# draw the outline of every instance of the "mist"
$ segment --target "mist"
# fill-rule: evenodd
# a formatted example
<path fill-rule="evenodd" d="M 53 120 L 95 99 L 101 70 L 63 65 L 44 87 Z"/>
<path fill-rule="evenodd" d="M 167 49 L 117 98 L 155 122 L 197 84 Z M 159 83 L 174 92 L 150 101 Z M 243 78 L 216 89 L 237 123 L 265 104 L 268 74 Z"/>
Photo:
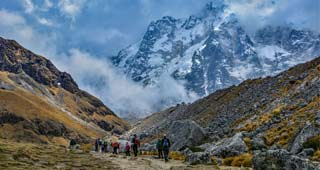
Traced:
<path fill-rule="evenodd" d="M 175 104 L 183 102 L 192 102 L 199 97 L 194 94 L 188 93 L 184 87 L 184 82 L 175 81 L 169 74 L 163 74 L 160 78 L 157 86 L 148 86 L 144 87 L 140 84 L 131 80 L 114 67 L 108 60 L 103 59 L 99 59 L 95 56 L 90 55 L 89 53 L 83 52 L 78 49 L 71 49 L 68 53 L 63 55 L 59 59 L 55 59 L 55 63 L 59 65 L 61 69 L 70 73 L 81 88 L 100 98 L 103 102 L 120 116 L 123 117 L 131 116 L 138 117 L 144 117 L 154 112 L 159 111 Z"/>

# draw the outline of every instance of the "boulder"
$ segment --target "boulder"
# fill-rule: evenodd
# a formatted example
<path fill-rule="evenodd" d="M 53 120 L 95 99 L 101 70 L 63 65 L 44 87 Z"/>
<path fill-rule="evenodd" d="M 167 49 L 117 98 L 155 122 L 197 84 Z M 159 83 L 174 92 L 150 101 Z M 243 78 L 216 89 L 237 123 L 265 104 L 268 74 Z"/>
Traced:
<path fill-rule="evenodd" d="M 320 128 L 315 127 L 315 125 L 308 123 L 307 124 L 300 132 L 295 139 L 291 147 L 290 152 L 294 154 L 296 154 L 302 151 L 303 147 L 303 142 L 304 144 L 307 140 L 307 139 L 313 136 L 320 135 Z"/>
<path fill-rule="evenodd" d="M 157 151 L 156 146 L 157 145 L 153 144 L 146 143 L 139 149 L 142 151 Z"/>
<path fill-rule="evenodd" d="M 282 149 L 277 149 L 279 150 L 268 150 L 264 152 L 258 151 L 260 152 L 255 152 L 252 162 L 253 169 L 258 170 L 266 170 L 264 169 L 273 170 L 313 170 L 318 169 L 320 168 L 319 164 L 314 163 L 307 159 L 302 158 L 292 154 L 286 150 Z"/>
<path fill-rule="evenodd" d="M 195 122 L 191 120 L 184 120 L 182 121 L 175 121 L 169 128 L 168 132 L 169 140 L 170 138 L 172 144 L 171 149 L 174 150 L 180 150 L 183 148 L 191 146 L 196 146 L 202 143 L 202 142 L 206 137 L 205 131 Z"/>
<path fill-rule="evenodd" d="M 262 150 L 267 148 L 267 146 L 265 144 L 264 140 L 261 138 L 253 138 L 251 142 L 252 148 L 252 150 Z"/>
<path fill-rule="evenodd" d="M 216 144 L 214 144 L 206 150 L 210 152 L 211 156 L 212 155 L 220 157 L 227 157 L 236 156 L 241 154 L 247 152 L 247 147 L 243 140 L 243 135 L 242 133 L 238 133 L 233 136 L 234 137 L 224 139 L 220 141 Z"/>
<path fill-rule="evenodd" d="M 309 157 L 313 155 L 315 151 L 313 148 L 306 148 L 308 149 L 303 149 L 303 151 L 298 154 L 299 156 L 304 157 Z"/>
<path fill-rule="evenodd" d="M 190 165 L 203 164 L 212 164 L 212 162 L 210 154 L 206 152 L 196 152 L 194 153 L 192 152 L 188 154 L 186 158 L 186 162 Z"/>

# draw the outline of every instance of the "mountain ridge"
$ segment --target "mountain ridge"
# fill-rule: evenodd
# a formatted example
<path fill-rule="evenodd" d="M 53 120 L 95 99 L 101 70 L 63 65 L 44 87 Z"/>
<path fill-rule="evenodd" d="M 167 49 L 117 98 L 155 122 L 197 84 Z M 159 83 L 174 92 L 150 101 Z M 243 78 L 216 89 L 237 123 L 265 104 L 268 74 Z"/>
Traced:
<path fill-rule="evenodd" d="M 238 84 L 247 79 L 274 75 L 299 63 L 305 62 L 320 54 L 320 34 L 307 30 L 298 29 L 290 26 L 273 26 L 267 25 L 259 29 L 253 34 L 249 34 L 240 23 L 236 14 L 231 11 L 223 1 L 215 1 L 206 4 L 202 11 L 195 15 L 190 16 L 185 19 L 177 19 L 170 16 L 166 16 L 150 23 L 143 37 L 137 42 L 120 51 L 117 56 L 112 57 L 113 64 L 125 73 L 128 77 L 144 86 L 155 86 L 160 85 L 161 77 L 166 76 L 173 78 L 186 89 L 190 99 L 195 93 L 199 97 L 205 96 L 216 90 Z M 162 104 L 166 107 L 186 101 L 186 99 L 178 98 L 171 102 Z"/>
<path fill-rule="evenodd" d="M 30 140 L 36 142 L 51 142 L 56 138 L 63 140 L 74 138 L 82 142 L 89 142 L 91 138 L 104 136 L 110 133 L 122 133 L 129 128 L 129 124 L 122 120 L 112 111 L 102 103 L 99 99 L 80 89 L 71 76 L 65 72 L 61 72 L 47 59 L 41 56 L 37 55 L 26 49 L 13 40 L 7 40 L 0 37 L 0 99 L 0 117 L 1 129 L 0 137 L 18 140 Z"/>

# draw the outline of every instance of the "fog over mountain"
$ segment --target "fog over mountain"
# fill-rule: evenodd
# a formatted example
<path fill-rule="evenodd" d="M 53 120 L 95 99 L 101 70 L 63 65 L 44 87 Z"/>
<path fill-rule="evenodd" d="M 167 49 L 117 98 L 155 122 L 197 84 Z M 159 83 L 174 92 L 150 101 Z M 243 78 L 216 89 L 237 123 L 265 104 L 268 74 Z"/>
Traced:
<path fill-rule="evenodd" d="M 0 19 L 7 22 L 0 22 L 0 35 L 5 37 L 14 39 L 33 51 L 47 56 L 61 69 L 70 73 L 75 79 L 81 88 L 87 90 L 101 99 L 113 110 L 123 116 L 143 116 L 181 102 L 191 102 L 218 89 L 240 83 L 244 79 L 276 74 L 294 65 L 308 60 L 320 54 L 319 48 L 320 41 L 319 3 L 311 0 L 275 1 L 268 0 L 260 1 L 227 1 L 218 0 L 208 1 L 180 1 L 155 1 L 143 0 L 132 2 L 121 1 L 96 2 L 83 0 L 79 1 L 65 0 L 51 2 L 50 0 L 38 1 L 25 0 L 20 2 L 13 1 L 9 3 L 1 4 Z M 132 4 L 132 8 L 126 11 L 121 9 Z"/>

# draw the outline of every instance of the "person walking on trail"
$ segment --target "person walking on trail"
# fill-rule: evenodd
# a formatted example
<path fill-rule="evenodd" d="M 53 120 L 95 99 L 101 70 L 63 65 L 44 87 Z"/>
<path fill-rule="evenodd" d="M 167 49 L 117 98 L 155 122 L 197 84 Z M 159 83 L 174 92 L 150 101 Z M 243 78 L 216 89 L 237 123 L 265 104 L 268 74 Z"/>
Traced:
<path fill-rule="evenodd" d="M 166 163 L 169 159 L 168 160 L 170 146 L 171 146 L 170 140 L 166 137 L 166 136 L 165 134 L 162 140 L 162 142 L 163 152 L 165 161 Z"/>
<path fill-rule="evenodd" d="M 104 149 L 104 153 L 107 153 L 108 149 L 108 142 L 106 141 L 103 142 Z"/>
<path fill-rule="evenodd" d="M 163 158 L 163 147 L 162 140 L 159 138 L 157 142 L 156 147 L 158 151 L 158 158 L 161 159 Z"/>
<path fill-rule="evenodd" d="M 140 147 L 140 143 L 139 139 L 138 139 L 136 134 L 135 134 L 131 142 L 132 142 L 134 155 L 136 158 L 138 154 L 138 147 Z"/>
<path fill-rule="evenodd" d="M 129 142 L 126 142 L 125 150 L 126 156 L 130 156 L 130 147 Z"/>
<path fill-rule="evenodd" d="M 101 139 L 97 138 L 95 141 L 95 152 L 98 152 L 99 150 L 99 140 Z"/>
<path fill-rule="evenodd" d="M 118 154 L 118 151 L 117 151 L 119 147 L 119 143 L 117 142 L 113 142 L 112 145 L 113 150 L 113 154 Z"/>

